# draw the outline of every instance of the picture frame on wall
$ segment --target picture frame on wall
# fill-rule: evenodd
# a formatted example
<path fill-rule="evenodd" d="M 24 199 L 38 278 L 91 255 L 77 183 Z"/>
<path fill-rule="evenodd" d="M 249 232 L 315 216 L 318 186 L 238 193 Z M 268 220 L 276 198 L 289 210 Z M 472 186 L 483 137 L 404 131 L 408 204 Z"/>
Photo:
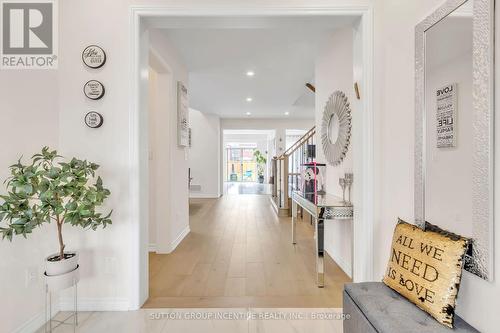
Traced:
<path fill-rule="evenodd" d="M 178 141 L 178 145 L 182 147 L 189 147 L 189 107 L 188 102 L 187 89 L 182 82 L 178 81 L 177 86 L 177 109 L 178 117 L 177 125 Z"/>
<path fill-rule="evenodd" d="M 106 63 L 107 57 L 105 51 L 100 46 L 94 45 L 89 45 L 83 50 L 82 55 L 82 60 L 84 64 L 88 67 L 92 69 L 97 69 L 102 67 Z"/>
<path fill-rule="evenodd" d="M 436 144 L 437 148 L 447 148 L 456 147 L 457 111 L 458 102 L 457 93 L 457 83 L 451 83 L 436 90 Z"/>

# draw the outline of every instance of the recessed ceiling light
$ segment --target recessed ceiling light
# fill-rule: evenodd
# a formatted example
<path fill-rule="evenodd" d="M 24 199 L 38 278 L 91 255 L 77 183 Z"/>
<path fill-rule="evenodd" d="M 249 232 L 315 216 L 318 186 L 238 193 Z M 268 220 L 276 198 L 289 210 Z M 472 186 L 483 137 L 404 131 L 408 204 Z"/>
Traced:
<path fill-rule="evenodd" d="M 246 74 L 247 76 L 252 77 L 256 74 L 255 73 L 254 71 L 247 71 Z"/>
<path fill-rule="evenodd" d="M 251 97 L 247 97 L 246 100 L 248 102 L 252 102 L 253 99 Z"/>
<path fill-rule="evenodd" d="M 291 113 L 287 111 L 283 114 L 287 116 Z"/>
<path fill-rule="evenodd" d="M 246 115 L 249 116 L 251 115 L 251 112 L 246 112 Z"/>

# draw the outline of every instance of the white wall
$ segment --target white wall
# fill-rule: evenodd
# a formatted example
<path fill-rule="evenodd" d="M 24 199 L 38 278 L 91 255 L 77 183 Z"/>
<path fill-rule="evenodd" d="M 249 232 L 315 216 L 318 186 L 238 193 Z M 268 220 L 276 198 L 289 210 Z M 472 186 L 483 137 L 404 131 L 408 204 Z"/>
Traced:
<path fill-rule="evenodd" d="M 159 216 L 156 213 L 159 206 L 156 201 L 157 201 L 156 193 L 157 189 L 155 176 L 159 170 L 155 162 L 155 157 L 159 143 L 156 139 L 158 134 L 155 129 L 158 119 L 158 74 L 154 69 L 150 67 L 149 72 L 149 94 L 148 98 L 149 134 L 149 195 L 149 243 L 150 251 L 156 249 L 157 233 L 157 220 Z"/>
<path fill-rule="evenodd" d="M 171 167 L 170 150 L 171 134 L 169 129 L 172 121 L 172 103 L 175 84 L 173 80 L 173 74 L 169 69 L 166 63 L 162 63 L 162 57 L 152 48 L 149 55 L 148 101 L 148 146 L 148 168 L 149 194 L 147 200 L 149 204 L 148 218 L 149 222 L 149 250 L 161 253 L 167 253 L 171 251 L 171 240 L 172 236 L 170 232 L 170 221 L 169 217 L 171 209 L 169 202 L 171 181 L 169 171 Z"/>
<path fill-rule="evenodd" d="M 353 27 L 348 27 L 341 30 L 335 31 L 323 44 L 316 59 L 315 72 L 315 82 L 316 86 L 315 103 L 316 126 L 317 130 L 315 142 L 320 143 L 321 123 L 324 108 L 326 103 L 333 92 L 339 90 L 345 93 L 351 103 L 354 99 L 353 90 Z M 339 265 L 347 274 L 351 275 L 353 221 L 326 221 L 325 226 L 325 250 Z M 318 162 L 327 164 L 326 187 L 328 193 L 342 197 L 342 190 L 338 183 L 338 179 L 343 177 L 346 172 L 353 172 L 353 151 L 356 147 L 351 143 L 345 158 L 339 166 L 334 167 L 328 164 L 324 156 L 321 144 L 317 144 L 316 154 Z M 353 116 L 362 111 L 351 107 L 353 115 L 352 131 L 360 130 L 361 126 L 354 121 L 359 118 Z M 355 191 L 352 191 L 351 199 L 356 209 L 358 202 Z M 356 174 L 353 182 L 357 181 Z"/>
<path fill-rule="evenodd" d="M 189 166 L 191 173 L 192 180 L 191 185 L 196 186 L 200 186 L 202 190 L 190 190 L 190 197 L 195 198 L 217 198 L 221 196 L 220 185 L 220 180 L 221 172 L 220 168 L 221 148 L 221 143 L 220 118 L 215 115 L 205 114 L 197 110 L 190 109 L 189 116 L 189 120 L 192 133 L 192 145 L 189 150 Z"/>
<path fill-rule="evenodd" d="M 414 30 L 416 25 L 440 5 L 444 1 L 428 0 L 402 1 L 395 0 L 375 1 L 375 75 L 374 79 L 376 123 L 375 151 L 376 165 L 376 208 L 374 257 L 375 261 L 375 280 L 380 280 L 386 268 L 393 229 L 398 216 L 412 220 L 413 216 L 414 125 Z M 497 332 L 500 322 L 497 309 L 500 308 L 500 285 L 498 277 L 500 273 L 500 253 L 496 245 L 495 255 L 495 272 L 496 280 L 492 283 L 484 281 L 465 272 L 459 294 L 457 306 L 458 314 L 482 332 Z M 495 157 L 495 172 L 500 171 L 500 146 L 497 135 Z M 494 230 L 496 244 L 500 244 L 500 227 Z M 495 208 L 497 212 L 500 207 L 500 198 L 496 197 Z M 500 130 L 500 124 L 497 116 L 495 130 Z M 494 187 L 500 186 L 498 176 Z M 498 89 L 495 98 L 500 97 Z M 500 69 L 497 65 L 497 77 Z M 496 29 L 497 38 L 500 30 Z"/>
<path fill-rule="evenodd" d="M 161 115 L 157 124 L 157 132 L 161 134 L 157 137 L 156 152 L 152 155 L 156 159 L 155 163 L 159 165 L 161 175 L 156 177 L 160 184 L 156 184 L 158 188 L 163 190 L 156 193 L 157 213 L 157 226 L 156 249 L 157 253 L 171 253 L 189 230 L 188 185 L 188 148 L 177 146 L 177 82 L 182 82 L 187 88 L 189 97 L 188 72 L 176 51 L 165 36 L 154 30 L 149 33 L 149 38 L 151 47 L 168 73 L 158 76 L 170 82 L 159 81 L 158 89 L 160 93 L 159 96 L 165 95 L 168 97 L 163 96 L 165 104 L 159 110 Z"/>
<path fill-rule="evenodd" d="M 13 164 L 22 156 L 25 163 L 29 163 L 29 158 L 46 145 L 54 149 L 58 149 L 58 132 L 59 128 L 57 94 L 57 71 L 0 71 L 0 117 L 1 121 L 0 138 L 1 145 L 0 152 L 0 194 L 4 195 L 6 191 L 3 180 L 10 175 L 8 167 Z M 0 326 L 0 332 L 10 332 L 29 322 L 43 312 L 43 300 L 44 294 L 42 274 L 44 270 L 44 260 L 47 255 L 58 251 L 57 231 L 55 225 L 47 225 L 35 230 L 26 240 L 21 236 L 15 237 L 11 243 L 6 240 L 0 241 L 0 251 L 2 258 L 0 262 Z M 26 285 L 26 271 L 34 272 L 38 278 Z"/>

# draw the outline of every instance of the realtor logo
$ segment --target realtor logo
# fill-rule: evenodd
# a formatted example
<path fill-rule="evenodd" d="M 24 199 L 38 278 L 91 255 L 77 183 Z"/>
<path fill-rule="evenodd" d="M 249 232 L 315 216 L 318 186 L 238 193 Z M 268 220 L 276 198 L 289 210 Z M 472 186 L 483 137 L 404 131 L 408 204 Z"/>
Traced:
<path fill-rule="evenodd" d="M 0 69 L 57 69 L 57 6 L 54 0 L 41 0 L 30 2 L 26 1 L 4 0 L 0 0 L 1 8 L 1 36 Z"/>

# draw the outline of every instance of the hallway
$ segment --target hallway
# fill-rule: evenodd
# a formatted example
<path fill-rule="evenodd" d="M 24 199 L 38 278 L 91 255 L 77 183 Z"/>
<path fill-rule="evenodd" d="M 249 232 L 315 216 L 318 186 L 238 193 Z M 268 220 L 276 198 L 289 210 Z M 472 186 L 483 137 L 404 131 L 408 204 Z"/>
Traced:
<path fill-rule="evenodd" d="M 229 195 L 240 195 L 244 194 L 259 195 L 271 195 L 271 184 L 262 184 L 254 182 L 224 182 L 224 194 Z"/>
<path fill-rule="evenodd" d="M 173 253 L 164 255 L 150 253 L 150 297 L 143 307 L 148 308 L 175 307 L 181 308 L 226 307 L 341 307 L 343 284 L 351 280 L 329 256 L 325 256 L 325 288 L 317 288 L 315 280 L 315 266 L 313 228 L 308 222 L 299 221 L 297 232 L 298 244 L 294 247 L 291 243 L 291 227 L 290 218 L 277 218 L 271 207 L 268 196 L 260 195 L 236 195 L 213 199 L 192 199 L 190 203 L 190 233 Z"/>

